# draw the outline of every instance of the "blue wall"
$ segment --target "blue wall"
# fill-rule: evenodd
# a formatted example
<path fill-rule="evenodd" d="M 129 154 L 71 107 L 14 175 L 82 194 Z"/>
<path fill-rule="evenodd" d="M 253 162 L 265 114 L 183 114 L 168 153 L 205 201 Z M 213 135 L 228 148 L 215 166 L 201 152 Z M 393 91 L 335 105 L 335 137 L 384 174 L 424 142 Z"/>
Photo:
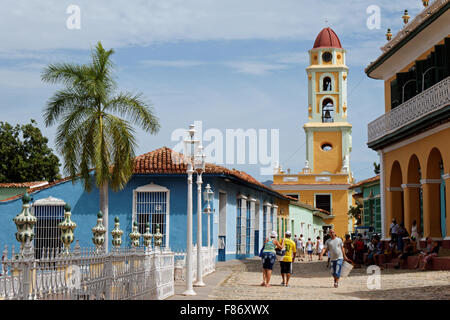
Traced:
<path fill-rule="evenodd" d="M 110 232 L 114 226 L 114 217 L 118 216 L 120 220 L 120 225 L 124 233 L 123 237 L 124 245 L 129 246 L 130 242 L 128 235 L 131 231 L 132 219 L 133 191 L 138 187 L 153 183 L 170 189 L 169 245 L 172 250 L 185 250 L 186 244 L 187 220 L 186 216 L 187 206 L 187 183 L 185 175 L 135 175 L 122 191 L 116 192 L 109 190 L 109 241 L 111 241 Z M 211 205 L 214 212 L 211 216 L 211 241 L 217 249 L 219 225 L 219 190 L 227 193 L 226 245 L 226 259 L 244 258 L 245 255 L 236 256 L 236 233 L 237 197 L 239 193 L 255 198 L 260 201 L 259 212 L 259 229 L 262 230 L 262 205 L 266 200 L 273 203 L 274 198 L 266 192 L 257 190 L 231 181 L 226 181 L 222 178 L 203 176 L 203 189 L 209 183 L 214 193 L 214 199 Z M 31 194 L 33 201 L 46 198 L 50 196 L 61 199 L 72 206 L 72 220 L 78 224 L 75 230 L 75 239 L 79 240 L 81 247 L 92 247 L 92 228 L 96 223 L 96 215 L 99 210 L 99 191 L 96 187 L 89 193 L 85 192 L 81 181 L 77 180 L 73 185 L 71 180 Z M 0 246 L 19 245 L 15 238 L 16 227 L 12 220 L 21 210 L 22 204 L 21 198 L 14 201 L 0 202 Z M 193 193 L 193 244 L 197 243 L 197 193 L 196 178 L 194 174 Z M 203 214 L 202 221 L 202 245 L 207 246 L 207 215 Z M 262 245 L 262 231 L 258 242 Z M 203 199 L 203 208 L 207 205 Z"/>

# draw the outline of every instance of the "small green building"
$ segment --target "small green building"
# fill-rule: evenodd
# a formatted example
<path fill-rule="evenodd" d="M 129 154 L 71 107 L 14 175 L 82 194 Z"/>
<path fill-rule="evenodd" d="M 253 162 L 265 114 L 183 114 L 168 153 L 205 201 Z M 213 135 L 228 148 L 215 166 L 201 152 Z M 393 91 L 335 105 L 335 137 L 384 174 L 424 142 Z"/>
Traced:
<path fill-rule="evenodd" d="M 353 196 L 355 199 L 355 201 L 363 206 L 363 212 L 362 217 L 361 226 L 367 227 L 371 227 L 373 232 L 377 233 L 381 233 L 382 224 L 381 221 L 381 207 L 380 184 L 380 177 L 378 174 L 377 176 L 361 181 L 355 184 L 350 187 L 354 192 Z"/>
<path fill-rule="evenodd" d="M 322 239 L 325 233 L 324 229 L 332 227 L 323 222 L 326 219 L 334 218 L 327 211 L 320 209 L 314 207 L 305 203 L 295 201 L 291 201 L 289 205 L 289 219 L 291 224 L 290 227 L 293 236 L 302 234 L 305 239 L 312 238 L 314 241 L 319 235 Z"/>

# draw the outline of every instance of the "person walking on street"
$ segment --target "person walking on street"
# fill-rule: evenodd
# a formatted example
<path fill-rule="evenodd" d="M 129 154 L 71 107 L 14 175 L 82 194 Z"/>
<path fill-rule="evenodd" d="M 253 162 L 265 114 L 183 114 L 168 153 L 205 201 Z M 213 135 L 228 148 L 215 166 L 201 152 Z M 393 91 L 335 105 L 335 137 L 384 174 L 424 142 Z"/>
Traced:
<path fill-rule="evenodd" d="M 285 237 L 282 241 L 282 245 L 285 249 L 285 254 L 280 262 L 282 281 L 281 285 L 284 286 L 289 287 L 289 283 L 290 277 L 292 273 L 292 264 L 295 260 L 296 252 L 296 246 L 295 242 L 291 240 L 291 232 L 286 230 Z"/>
<path fill-rule="evenodd" d="M 305 257 L 305 243 L 303 235 L 304 234 L 300 234 L 298 241 L 297 251 L 299 252 L 300 260 L 302 262 Z"/>
<path fill-rule="evenodd" d="M 353 261 L 354 259 L 354 254 L 353 241 L 351 240 L 351 236 L 348 234 L 346 234 L 345 237 L 344 246 L 347 258 L 348 258 Z"/>
<path fill-rule="evenodd" d="M 314 244 L 311 240 L 311 238 L 308 238 L 308 241 L 306 243 L 306 250 L 308 254 L 309 260 L 310 261 L 312 261 L 312 257 Z"/>
<path fill-rule="evenodd" d="M 330 257 L 332 268 L 331 267 L 334 280 L 334 287 L 338 289 L 338 284 L 341 273 L 342 265 L 344 260 L 349 262 L 349 260 L 346 256 L 344 247 L 343 242 L 340 238 L 336 237 L 336 232 L 332 229 L 330 231 L 330 237 L 325 244 L 323 251 L 324 254 L 327 250 L 330 254 Z"/>
<path fill-rule="evenodd" d="M 324 247 L 321 239 L 319 235 L 316 239 L 317 240 L 316 243 L 316 250 L 318 254 L 319 257 L 318 260 L 322 260 L 322 252 Z"/>
<path fill-rule="evenodd" d="M 261 258 L 262 258 L 263 268 L 263 281 L 260 286 L 270 287 L 270 281 L 274 264 L 276 260 L 276 253 L 275 248 L 283 249 L 282 245 L 278 242 L 277 238 L 277 234 L 274 230 L 270 234 L 270 238 L 264 245 Z"/>

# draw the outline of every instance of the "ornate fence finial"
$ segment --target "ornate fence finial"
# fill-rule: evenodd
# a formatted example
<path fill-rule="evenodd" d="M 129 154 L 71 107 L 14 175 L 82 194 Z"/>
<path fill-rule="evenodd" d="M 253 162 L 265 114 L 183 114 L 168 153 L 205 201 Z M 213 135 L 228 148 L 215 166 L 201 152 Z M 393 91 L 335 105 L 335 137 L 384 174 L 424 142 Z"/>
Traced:
<path fill-rule="evenodd" d="M 404 24 L 408 24 L 410 17 L 408 13 L 408 10 L 405 10 L 404 12 L 404 16 L 403 14 L 402 18 L 404 22 Z"/>
<path fill-rule="evenodd" d="M 70 246 L 71 244 L 74 240 L 74 235 L 73 231 L 77 226 L 77 224 L 71 220 L 71 208 L 69 204 L 66 204 L 64 208 L 65 211 L 64 216 L 64 221 L 60 222 L 58 226 L 61 230 L 61 241 L 63 242 L 65 250 L 64 254 L 69 254 L 70 252 Z"/>
<path fill-rule="evenodd" d="M 390 27 L 389 29 L 388 27 L 386 35 L 386 38 L 389 42 L 392 38 L 392 35 Z"/>
<path fill-rule="evenodd" d="M 146 232 L 142 235 L 144 240 L 144 246 L 148 248 L 151 247 L 152 238 L 153 236 L 150 232 L 150 224 L 151 223 L 147 222 L 146 227 Z"/>
<path fill-rule="evenodd" d="M 31 242 L 34 238 L 34 226 L 37 222 L 37 218 L 31 214 L 30 209 L 30 204 L 31 198 L 26 191 L 22 198 L 23 206 L 22 204 L 22 209 L 21 213 L 16 216 L 13 220 L 17 227 L 17 231 L 15 234 L 17 241 L 21 243 L 21 253 L 23 254 L 24 249 L 27 242 Z"/>
<path fill-rule="evenodd" d="M 162 239 L 163 235 L 160 233 L 160 229 L 159 224 L 156 224 L 156 232 L 153 237 L 154 237 L 154 240 L 155 246 L 160 247 L 162 244 Z"/>
<path fill-rule="evenodd" d="M 122 238 L 123 232 L 120 228 L 119 218 L 117 215 L 114 220 L 115 222 L 114 228 L 111 232 L 112 238 L 113 236 L 112 243 L 115 248 L 119 248 L 121 246 L 122 242 Z"/>
<path fill-rule="evenodd" d="M 139 239 L 141 236 L 141 235 L 138 231 L 138 225 L 136 221 L 134 221 L 133 224 L 132 231 L 129 235 L 129 236 L 131 240 L 131 245 L 136 248 L 137 247 L 139 246 Z"/>
<path fill-rule="evenodd" d="M 97 224 L 92 228 L 93 236 L 92 240 L 94 244 L 97 248 L 97 251 L 101 251 L 104 243 L 105 241 L 105 236 L 106 230 L 104 226 L 103 225 L 103 215 L 101 211 L 99 211 L 97 215 Z"/>

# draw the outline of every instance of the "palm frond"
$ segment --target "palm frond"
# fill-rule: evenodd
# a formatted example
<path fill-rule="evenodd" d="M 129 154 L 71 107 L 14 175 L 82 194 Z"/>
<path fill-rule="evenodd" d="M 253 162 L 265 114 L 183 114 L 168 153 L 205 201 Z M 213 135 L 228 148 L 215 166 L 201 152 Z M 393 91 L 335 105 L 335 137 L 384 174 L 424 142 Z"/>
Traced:
<path fill-rule="evenodd" d="M 108 134 L 113 142 L 112 146 L 111 155 L 113 160 L 111 188 L 114 190 L 120 190 L 126 185 L 133 172 L 133 160 L 135 156 L 135 148 L 138 146 L 134 137 L 135 131 L 129 122 L 109 114 L 105 116 L 105 123 L 107 123 Z"/>
<path fill-rule="evenodd" d="M 44 120 L 46 126 L 50 126 L 60 119 L 61 116 L 70 112 L 75 109 L 82 108 L 89 108 L 94 102 L 90 95 L 85 92 L 79 88 L 64 88 L 66 89 L 59 90 L 49 99 L 46 106 L 44 110 Z"/>
<path fill-rule="evenodd" d="M 131 120 L 131 122 L 135 124 L 144 130 L 153 134 L 158 132 L 160 128 L 158 118 L 154 114 L 151 106 L 144 101 L 141 94 L 132 94 L 127 92 L 123 92 L 118 95 L 109 101 L 105 106 L 104 111 L 111 111 L 116 113 Z"/>

